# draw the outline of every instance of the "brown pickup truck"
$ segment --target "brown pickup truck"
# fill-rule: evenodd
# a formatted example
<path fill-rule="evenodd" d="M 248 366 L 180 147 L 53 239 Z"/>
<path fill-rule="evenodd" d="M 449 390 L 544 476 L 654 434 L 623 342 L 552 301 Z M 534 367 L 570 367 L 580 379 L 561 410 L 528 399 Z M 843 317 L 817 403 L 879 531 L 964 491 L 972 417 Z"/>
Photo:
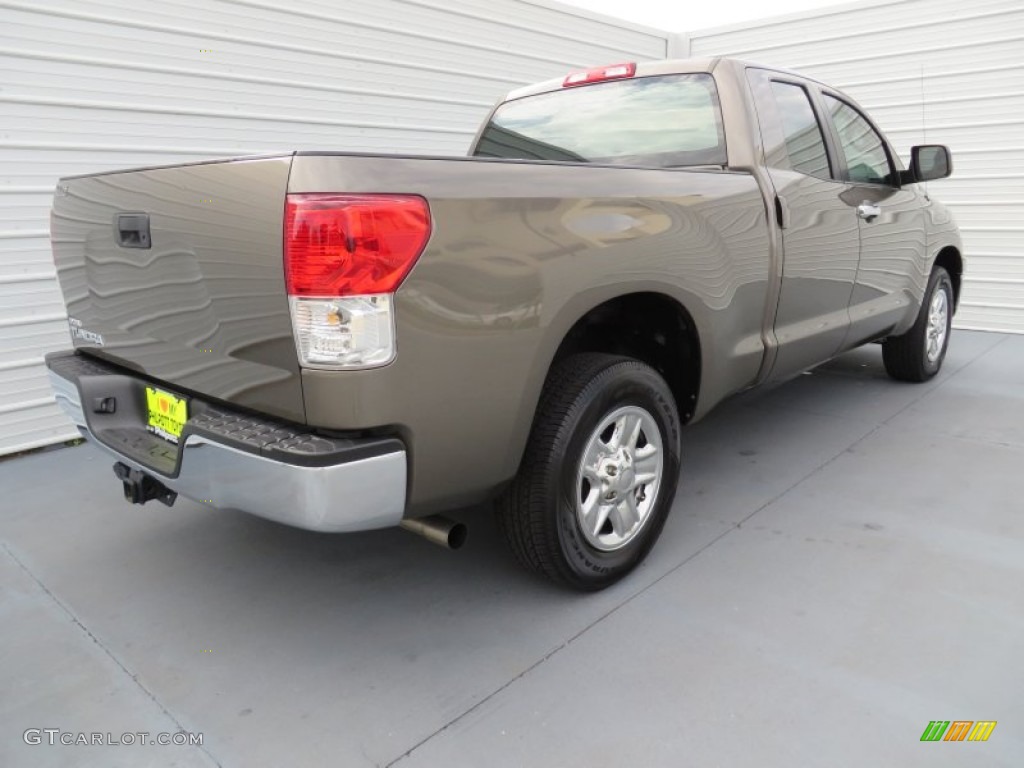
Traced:
<path fill-rule="evenodd" d="M 75 348 L 46 358 L 58 400 L 87 437 L 112 454 L 128 500 L 173 502 L 176 495 L 314 530 L 340 532 L 400 525 L 456 546 L 465 530 L 437 513 L 493 499 L 510 548 L 525 565 L 575 589 L 600 589 L 627 574 L 651 550 L 671 507 L 685 449 L 682 428 L 740 389 L 792 376 L 861 344 L 881 341 L 886 368 L 897 380 L 924 381 L 943 364 L 963 269 L 961 242 L 951 216 L 919 183 L 950 175 L 949 151 L 938 145 L 914 147 L 908 170 L 864 111 L 843 93 L 801 75 L 728 59 L 628 63 L 584 71 L 513 92 L 492 110 L 466 159 L 306 152 L 62 178 L 51 214 L 53 251 Z"/>

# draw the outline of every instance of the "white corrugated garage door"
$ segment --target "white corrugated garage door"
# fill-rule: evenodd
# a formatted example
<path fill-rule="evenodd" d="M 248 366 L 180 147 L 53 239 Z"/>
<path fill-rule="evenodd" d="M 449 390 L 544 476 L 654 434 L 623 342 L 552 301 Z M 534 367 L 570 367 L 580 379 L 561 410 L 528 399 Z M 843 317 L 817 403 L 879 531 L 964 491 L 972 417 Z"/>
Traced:
<path fill-rule="evenodd" d="M 54 276 L 47 237 L 50 196 L 58 176 L 136 166 L 293 149 L 344 149 L 367 151 L 463 154 L 481 118 L 496 99 L 519 85 L 556 76 L 576 67 L 619 60 L 665 58 L 668 35 L 539 0 L 378 0 L 374 2 L 331 0 L 96 0 L 35 0 L 0 4 L 0 455 L 78 436 L 53 402 L 41 362 L 43 353 L 69 345 L 62 302 Z"/>
<path fill-rule="evenodd" d="M 959 327 L 1024 333 L 1024 3 L 1020 0 L 911 0 L 900 2 L 878 0 L 836 7 L 818 13 L 780 18 L 772 23 L 725 28 L 692 34 L 690 43 L 693 56 L 728 55 L 803 71 L 848 92 L 868 109 L 905 159 L 912 145 L 929 141 L 948 144 L 954 153 L 954 178 L 929 185 L 936 196 L 952 208 L 962 229 L 968 263 L 962 308 L 956 319 Z"/>

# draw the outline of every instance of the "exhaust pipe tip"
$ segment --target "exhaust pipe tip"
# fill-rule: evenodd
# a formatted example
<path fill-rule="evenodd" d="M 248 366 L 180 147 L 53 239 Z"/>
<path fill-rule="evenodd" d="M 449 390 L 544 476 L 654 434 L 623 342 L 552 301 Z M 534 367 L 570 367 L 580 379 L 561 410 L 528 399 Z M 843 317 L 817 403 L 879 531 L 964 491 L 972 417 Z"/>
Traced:
<path fill-rule="evenodd" d="M 425 517 L 404 519 L 400 523 L 400 527 L 412 533 L 419 535 L 431 542 L 450 550 L 457 550 L 464 545 L 468 536 L 467 527 L 463 524 L 441 515 L 430 515 Z"/>
<path fill-rule="evenodd" d="M 449 548 L 453 550 L 460 549 L 465 543 L 468 537 L 468 529 L 466 525 L 461 523 L 456 523 L 449 532 L 448 543 Z"/>

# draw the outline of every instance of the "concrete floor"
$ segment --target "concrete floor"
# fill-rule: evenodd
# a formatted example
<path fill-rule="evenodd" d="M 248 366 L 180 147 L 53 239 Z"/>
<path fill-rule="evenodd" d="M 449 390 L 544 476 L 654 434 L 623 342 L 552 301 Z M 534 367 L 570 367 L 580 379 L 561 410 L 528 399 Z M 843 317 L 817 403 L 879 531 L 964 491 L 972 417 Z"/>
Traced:
<path fill-rule="evenodd" d="M 684 477 L 673 516 L 648 562 L 624 582 L 598 596 L 563 593 L 519 570 L 506 553 L 488 516 L 470 511 L 471 541 L 452 555 L 398 530 L 325 537 L 182 501 L 174 507 L 124 505 L 108 459 L 88 446 L 0 461 L 0 766 L 425 766 L 857 766 L 1021 766 L 1024 754 L 1024 337 L 957 332 L 942 376 L 924 386 L 895 383 L 884 377 L 877 345 L 862 349 L 782 386 L 733 399 L 685 434 Z M 26 728 L 58 728 L 67 732 L 203 732 L 204 746 L 27 746 L 21 739 Z M 922 731 L 932 719 L 999 721 L 987 743 L 920 743 Z"/>

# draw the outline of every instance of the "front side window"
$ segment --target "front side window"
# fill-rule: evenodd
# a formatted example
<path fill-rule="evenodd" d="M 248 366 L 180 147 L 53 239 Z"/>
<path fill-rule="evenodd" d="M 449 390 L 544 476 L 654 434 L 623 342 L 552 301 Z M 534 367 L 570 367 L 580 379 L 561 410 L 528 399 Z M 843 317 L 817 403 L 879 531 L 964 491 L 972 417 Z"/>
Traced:
<path fill-rule="evenodd" d="M 486 157 L 666 167 L 702 165 L 725 165 L 727 161 L 724 134 L 718 97 L 713 78 L 705 73 L 636 78 L 595 84 L 535 95 L 505 103 L 498 108 L 482 134 L 473 155 Z"/>
<path fill-rule="evenodd" d="M 778 81 L 772 81 L 771 86 L 783 132 L 786 149 L 791 169 L 804 174 L 822 179 L 830 179 L 831 175 L 827 151 L 820 125 L 814 112 L 806 89 L 799 85 Z"/>
<path fill-rule="evenodd" d="M 840 147 L 846 162 L 846 180 L 856 182 L 878 184 L 891 184 L 893 176 L 884 142 L 880 136 L 862 115 L 848 104 L 825 93 L 823 98 L 840 140 Z"/>

